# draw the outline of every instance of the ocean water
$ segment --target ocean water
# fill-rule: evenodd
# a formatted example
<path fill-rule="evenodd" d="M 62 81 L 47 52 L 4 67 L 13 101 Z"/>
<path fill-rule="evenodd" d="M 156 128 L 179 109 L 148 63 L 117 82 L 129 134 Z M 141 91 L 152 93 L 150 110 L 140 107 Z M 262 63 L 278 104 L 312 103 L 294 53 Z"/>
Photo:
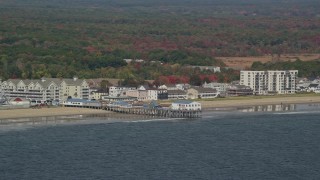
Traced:
<path fill-rule="evenodd" d="M 102 179 L 157 179 L 161 180 L 176 179 L 188 180 L 199 179 L 300 179 L 320 179 L 320 106 L 296 105 L 294 107 L 281 111 L 271 108 L 271 111 L 263 111 L 246 109 L 223 111 L 208 111 L 203 113 L 203 117 L 198 119 L 153 119 L 147 118 L 131 120 L 127 117 L 117 121 L 109 121 L 102 117 L 73 117 L 73 119 L 83 119 L 74 123 L 52 123 L 40 125 L 34 124 L 28 125 L 17 124 L 10 126 L 0 124 L 0 179 L 6 180 L 53 179 L 81 180 Z"/>

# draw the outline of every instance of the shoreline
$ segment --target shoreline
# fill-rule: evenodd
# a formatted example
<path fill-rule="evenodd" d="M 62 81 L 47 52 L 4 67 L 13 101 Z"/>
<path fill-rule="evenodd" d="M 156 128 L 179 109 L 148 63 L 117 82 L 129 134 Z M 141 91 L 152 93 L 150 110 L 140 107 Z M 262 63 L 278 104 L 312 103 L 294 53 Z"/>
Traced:
<path fill-rule="evenodd" d="M 205 101 L 199 101 L 201 104 L 203 109 L 218 108 L 228 108 L 243 107 L 252 106 L 267 105 L 271 105 L 292 104 L 307 104 L 320 103 L 320 96 L 312 96 L 308 97 L 270 97 L 266 98 L 248 99 L 225 99 L 221 100 Z"/>
<path fill-rule="evenodd" d="M 30 108 L 26 109 L 16 109 L 4 110 L 0 110 L 0 119 L 9 119 L 28 118 L 42 117 L 61 116 L 82 115 L 101 114 L 110 114 L 114 112 L 112 112 L 99 109 L 80 108 L 68 107 L 56 107 L 52 108 L 48 108 L 34 109 Z"/>
<path fill-rule="evenodd" d="M 207 100 L 197 101 L 201 103 L 203 111 L 209 111 L 215 108 L 224 108 L 228 109 L 233 108 L 240 108 L 254 106 L 269 105 L 292 104 L 315 104 L 320 103 L 320 96 L 312 96 L 308 97 L 273 97 L 250 99 L 227 99 L 229 98 L 223 99 Z M 9 119 L 27 118 L 46 117 L 61 116 L 84 115 L 106 114 L 110 114 L 110 116 L 116 116 L 114 112 L 98 109 L 81 108 L 67 107 L 53 107 L 55 108 L 27 109 L 20 109 L 0 110 L 0 120 Z"/>

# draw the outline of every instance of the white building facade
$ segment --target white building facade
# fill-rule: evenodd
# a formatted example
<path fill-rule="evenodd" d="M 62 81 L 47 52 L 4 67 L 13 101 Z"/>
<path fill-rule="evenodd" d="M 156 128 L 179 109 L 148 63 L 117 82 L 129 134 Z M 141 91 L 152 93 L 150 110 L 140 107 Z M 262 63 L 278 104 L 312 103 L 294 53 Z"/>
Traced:
<path fill-rule="evenodd" d="M 171 106 L 171 109 L 176 110 L 201 110 L 201 105 L 200 103 L 186 100 L 183 101 L 181 100 L 179 101 L 173 102 Z"/>
<path fill-rule="evenodd" d="M 89 87 L 85 80 L 77 79 L 78 78 L 70 79 L 46 78 L 41 78 L 43 79 L 34 80 L 10 79 L 6 81 L 2 81 L 0 85 L 3 92 L 8 98 L 13 98 L 17 97 L 24 98 L 31 100 L 39 100 L 48 101 L 57 100 L 61 102 L 65 101 L 68 97 L 84 99 L 89 99 Z"/>
<path fill-rule="evenodd" d="M 254 94 L 258 94 L 261 95 L 273 93 L 282 94 L 294 94 L 296 91 L 296 81 L 298 73 L 298 70 L 289 70 L 285 71 L 241 71 L 240 74 L 240 85 L 243 85 L 248 86 L 252 89 L 253 89 Z"/>
<path fill-rule="evenodd" d="M 219 92 L 225 92 L 228 90 L 226 89 L 230 87 L 230 84 L 224 83 L 214 83 L 216 82 L 206 83 L 206 81 L 203 85 L 204 88 L 210 88 L 215 89 Z"/>

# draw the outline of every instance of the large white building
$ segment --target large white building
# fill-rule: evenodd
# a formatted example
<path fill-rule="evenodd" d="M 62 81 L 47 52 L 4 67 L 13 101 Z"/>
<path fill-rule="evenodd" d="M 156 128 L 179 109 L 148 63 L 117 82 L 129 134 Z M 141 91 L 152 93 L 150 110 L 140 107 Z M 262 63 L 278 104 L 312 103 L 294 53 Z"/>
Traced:
<path fill-rule="evenodd" d="M 283 94 L 292 94 L 296 92 L 296 82 L 298 71 L 298 70 L 275 71 L 268 70 L 270 71 L 241 71 L 240 74 L 240 85 L 243 85 L 248 86 L 252 89 L 255 94 L 260 94 L 260 95 L 272 93 Z"/>
<path fill-rule="evenodd" d="M 171 109 L 176 110 L 201 110 L 201 105 L 200 103 L 186 100 L 178 100 L 180 101 L 176 101 L 172 103 L 171 108 Z"/>
<path fill-rule="evenodd" d="M 39 100 L 48 101 L 57 100 L 61 102 L 65 101 L 68 97 L 84 99 L 89 99 L 89 87 L 86 81 L 82 79 L 75 78 L 71 79 L 47 78 L 41 78 L 43 79 L 33 80 L 11 79 L 0 82 L 0 88 L 6 96 L 10 98 L 17 97 L 24 98 L 32 100 Z"/>

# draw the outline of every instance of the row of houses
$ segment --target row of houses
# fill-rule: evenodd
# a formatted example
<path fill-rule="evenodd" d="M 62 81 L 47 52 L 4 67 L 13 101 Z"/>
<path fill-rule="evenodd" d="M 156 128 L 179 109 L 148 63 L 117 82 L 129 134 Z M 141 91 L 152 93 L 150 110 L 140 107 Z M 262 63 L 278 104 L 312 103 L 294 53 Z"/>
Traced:
<path fill-rule="evenodd" d="M 125 87 L 120 84 L 118 79 L 79 79 L 75 77 L 72 79 L 45 78 L 34 80 L 11 79 L 4 81 L 0 81 L 0 91 L 5 94 L 8 98 L 18 97 L 32 100 L 53 101 L 57 101 L 61 103 L 65 101 L 69 98 L 75 98 L 89 100 L 103 100 L 112 102 L 119 101 L 145 101 L 173 99 L 199 99 L 214 98 L 220 96 L 236 96 L 274 94 L 292 94 L 298 91 L 307 91 L 320 92 L 320 82 L 297 82 L 298 70 L 292 70 L 288 71 L 240 71 L 240 81 L 237 83 L 205 83 L 200 87 L 195 87 L 188 84 L 163 85 L 156 87 L 151 87 L 142 85 L 138 87 Z"/>
<path fill-rule="evenodd" d="M 179 84 L 175 86 L 165 85 L 157 88 L 155 87 L 142 86 L 138 87 L 126 87 L 120 86 L 115 83 L 110 83 L 108 79 L 108 83 L 104 89 L 106 90 L 101 90 L 101 80 L 91 80 L 80 79 L 76 78 L 70 79 L 48 78 L 44 78 L 36 80 L 9 79 L 5 81 L 0 81 L 0 91 L 5 94 L 8 99 L 18 97 L 38 101 L 43 101 L 48 102 L 53 101 L 64 102 L 69 98 L 89 100 L 93 99 L 100 100 L 114 101 L 123 100 L 152 101 L 150 100 L 179 99 L 213 98 L 218 96 L 219 92 L 212 88 L 196 87 L 192 87 L 189 85 L 183 84 L 185 85 Z"/>
<path fill-rule="evenodd" d="M 204 83 L 202 87 L 195 87 L 188 84 L 162 85 L 158 87 L 141 86 L 137 87 L 126 87 L 119 85 L 119 80 L 115 79 L 108 79 L 103 90 L 100 83 L 105 79 L 80 79 L 76 78 L 70 79 L 48 78 L 44 78 L 37 80 L 10 79 L 6 81 L 0 82 L 0 90 L 9 98 L 18 97 L 38 101 L 43 101 L 47 102 L 52 101 L 56 101 L 60 103 L 64 102 L 69 98 L 89 100 L 95 99 L 96 100 L 103 100 L 112 102 L 119 101 L 142 101 L 182 99 L 198 99 L 215 98 L 219 96 L 228 96 L 251 95 L 254 93 L 247 86 L 221 83 Z"/>
<path fill-rule="evenodd" d="M 300 78 L 299 80 L 298 78 L 297 85 L 297 91 L 300 92 L 309 92 L 320 93 L 320 79 L 315 79 L 311 80 L 304 78 Z"/>
<path fill-rule="evenodd" d="M 141 86 L 137 88 L 131 87 L 109 87 L 109 95 L 102 95 L 100 99 L 107 101 L 135 101 L 133 100 L 142 101 L 162 100 L 181 99 L 195 99 L 202 98 L 200 99 L 211 98 L 215 98 L 219 96 L 219 92 L 215 89 L 211 88 L 197 87 L 191 87 L 191 86 L 187 89 L 180 89 L 176 85 L 175 88 L 171 87 L 169 88 L 165 85 L 157 88 L 150 88 L 145 86 Z"/>

